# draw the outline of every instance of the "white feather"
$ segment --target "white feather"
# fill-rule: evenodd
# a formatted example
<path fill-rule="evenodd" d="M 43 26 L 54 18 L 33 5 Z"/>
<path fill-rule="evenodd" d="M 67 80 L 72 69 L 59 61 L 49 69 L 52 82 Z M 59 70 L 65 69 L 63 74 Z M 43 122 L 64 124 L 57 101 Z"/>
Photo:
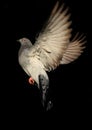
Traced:
<path fill-rule="evenodd" d="M 36 50 L 35 56 L 36 58 L 39 52 L 39 59 L 44 66 L 44 68 L 46 71 L 50 71 L 54 69 L 60 64 L 66 64 L 71 62 L 78 58 L 82 51 L 80 50 L 84 49 L 81 47 L 81 43 L 84 41 L 80 39 L 80 40 L 75 38 L 75 40 L 71 42 L 70 41 L 71 35 L 71 31 L 72 29 L 70 28 L 71 22 L 70 20 L 69 22 L 70 14 L 68 14 L 68 9 L 65 9 L 64 11 L 64 5 L 60 6 L 62 7 L 60 9 L 59 6 L 58 2 L 57 2 L 49 18 L 45 28 L 43 30 L 39 35 L 37 39 L 36 40 L 33 50 Z M 30 51 L 30 56 L 32 55 L 32 51 Z M 76 47 L 73 47 L 74 46 Z"/>

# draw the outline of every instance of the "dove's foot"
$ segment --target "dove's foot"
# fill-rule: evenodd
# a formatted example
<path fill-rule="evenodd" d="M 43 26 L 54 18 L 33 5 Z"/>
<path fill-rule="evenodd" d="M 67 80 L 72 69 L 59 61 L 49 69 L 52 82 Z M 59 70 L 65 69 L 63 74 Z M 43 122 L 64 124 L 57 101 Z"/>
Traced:
<path fill-rule="evenodd" d="M 28 80 L 28 82 L 32 85 L 34 85 L 35 82 L 33 78 L 31 76 Z"/>

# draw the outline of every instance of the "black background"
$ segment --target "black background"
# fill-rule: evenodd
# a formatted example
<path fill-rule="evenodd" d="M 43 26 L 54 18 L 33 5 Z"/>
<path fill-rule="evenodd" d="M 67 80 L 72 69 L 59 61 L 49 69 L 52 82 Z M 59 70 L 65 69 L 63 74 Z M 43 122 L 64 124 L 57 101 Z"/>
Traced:
<path fill-rule="evenodd" d="M 12 114 L 16 114 L 21 115 L 33 113 L 44 113 L 43 108 L 42 109 L 40 98 L 39 91 L 34 85 L 34 87 L 29 85 L 28 82 L 28 77 L 19 65 L 18 62 L 18 52 L 20 45 L 15 41 L 20 38 L 25 37 L 29 38 L 34 44 L 35 40 L 35 36 L 38 34 L 42 27 L 44 23 L 47 19 L 56 1 L 57 0 L 31 0 L 30 2 L 26 0 L 27 1 L 13 1 L 11 2 L 7 1 L 3 1 L 1 13 L 1 20 L 2 24 L 1 24 L 2 44 L 2 52 L 1 50 L 2 61 L 4 69 L 0 69 L 3 71 L 2 79 L 3 77 L 3 87 L 2 85 L 3 90 L 1 90 L 2 96 L 2 101 L 5 106 L 4 109 L 6 111 L 12 111 Z M 54 104 L 53 108 L 49 111 L 47 112 L 50 113 L 54 113 L 62 115 L 75 115 L 83 113 L 86 109 L 86 108 L 90 109 L 90 106 L 92 102 L 92 97 L 91 92 L 92 94 L 91 73 L 91 52 L 92 48 L 91 31 L 91 17 L 92 19 L 91 10 L 92 12 L 91 6 L 91 2 L 87 2 L 87 0 L 63 0 L 66 5 L 70 8 L 73 31 L 74 29 L 73 34 L 77 32 L 84 33 L 87 37 L 86 49 L 85 50 L 83 54 L 75 61 L 67 65 L 63 65 L 59 67 L 54 71 L 50 73 L 48 73 L 50 80 L 50 97 L 52 100 Z"/>

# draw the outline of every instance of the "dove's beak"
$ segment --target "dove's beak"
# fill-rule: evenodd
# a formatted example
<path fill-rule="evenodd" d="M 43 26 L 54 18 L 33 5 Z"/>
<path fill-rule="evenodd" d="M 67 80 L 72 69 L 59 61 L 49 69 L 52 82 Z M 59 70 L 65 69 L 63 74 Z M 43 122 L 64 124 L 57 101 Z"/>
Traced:
<path fill-rule="evenodd" d="M 19 40 L 15 40 L 18 42 L 19 42 Z"/>
<path fill-rule="evenodd" d="M 15 40 L 19 43 L 20 43 L 20 40 Z"/>

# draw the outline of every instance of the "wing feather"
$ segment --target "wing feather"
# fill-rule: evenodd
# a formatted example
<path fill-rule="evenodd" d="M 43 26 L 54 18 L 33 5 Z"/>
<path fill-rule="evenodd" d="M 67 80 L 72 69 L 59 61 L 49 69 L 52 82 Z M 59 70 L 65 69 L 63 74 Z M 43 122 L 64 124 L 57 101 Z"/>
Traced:
<path fill-rule="evenodd" d="M 70 18 L 70 14 L 68 12 L 69 9 L 67 8 L 65 8 L 64 3 L 60 8 L 59 3 L 58 1 L 52 11 L 50 16 L 45 27 L 40 33 L 34 45 L 33 51 L 31 51 L 30 50 L 31 56 L 33 52 L 35 52 L 33 56 L 38 58 L 42 63 L 44 65 L 44 69 L 47 71 L 50 71 L 54 69 L 60 64 L 65 64 L 69 63 L 77 58 L 81 53 L 83 48 L 82 46 L 84 38 L 85 37 L 81 37 L 83 36 L 78 37 L 78 33 L 75 37 L 72 41 L 73 42 L 70 42 L 71 34 L 72 29 L 70 27 L 71 23 Z"/>
<path fill-rule="evenodd" d="M 82 46 L 85 44 L 86 40 L 85 39 L 85 35 L 84 38 L 81 34 L 81 36 L 77 38 L 76 36 L 78 36 L 77 34 L 74 39 L 73 38 L 73 42 L 72 40 L 71 42 L 68 46 L 62 58 L 61 63 L 62 64 L 67 64 L 75 60 L 80 56 L 83 51 L 83 49 L 86 47 Z"/>

